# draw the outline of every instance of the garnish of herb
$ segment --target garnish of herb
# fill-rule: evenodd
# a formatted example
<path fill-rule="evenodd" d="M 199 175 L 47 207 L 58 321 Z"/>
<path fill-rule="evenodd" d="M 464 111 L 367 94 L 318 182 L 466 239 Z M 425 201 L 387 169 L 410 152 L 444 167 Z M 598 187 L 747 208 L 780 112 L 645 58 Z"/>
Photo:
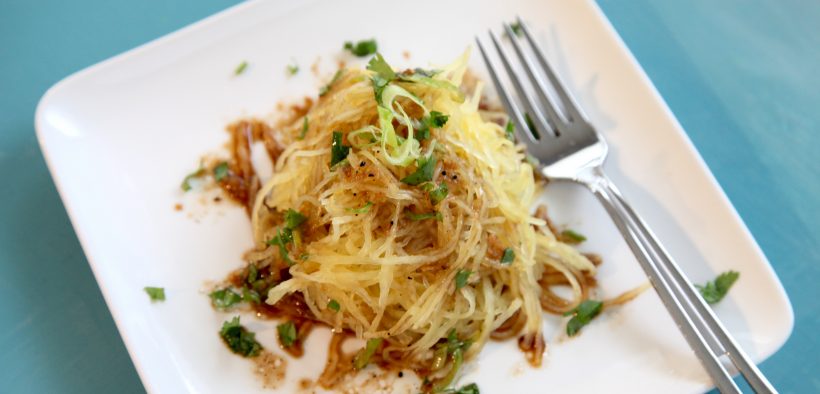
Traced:
<path fill-rule="evenodd" d="M 571 229 L 568 229 L 561 232 L 561 237 L 564 242 L 572 244 L 578 244 L 584 242 L 587 238 L 583 235 Z"/>
<path fill-rule="evenodd" d="M 229 166 L 227 162 L 224 161 L 219 163 L 215 168 L 214 166 L 213 173 L 214 179 L 218 182 L 222 181 L 228 174 L 229 172 Z"/>
<path fill-rule="evenodd" d="M 343 74 L 344 70 L 343 69 L 339 69 L 334 75 L 332 79 L 328 82 L 329 83 L 321 88 L 320 87 L 319 96 L 323 96 L 328 93 L 335 83 L 340 79 Z"/>
<path fill-rule="evenodd" d="M 366 204 L 359 208 L 347 208 L 346 210 L 351 213 L 357 214 L 361 214 L 368 213 L 373 204 L 372 202 L 368 201 Z"/>
<path fill-rule="evenodd" d="M 298 137 L 299 140 L 303 140 L 307 133 L 309 128 L 309 120 L 308 116 L 305 116 L 303 120 L 301 131 Z"/>
<path fill-rule="evenodd" d="M 531 132 L 537 139 L 540 139 L 540 135 L 534 124 L 534 123 L 530 117 L 529 113 L 525 112 L 524 116 L 527 127 Z"/>
<path fill-rule="evenodd" d="M 381 99 L 382 93 L 386 86 L 397 77 L 395 72 L 384 59 L 381 54 L 377 53 L 368 63 L 367 69 L 376 73 L 371 79 L 377 103 L 381 103 Z"/>
<path fill-rule="evenodd" d="M 374 38 L 369 40 L 362 40 L 355 43 L 349 41 L 344 43 L 344 49 L 349 51 L 356 56 L 361 57 L 367 56 L 376 53 L 378 47 Z"/>
<path fill-rule="evenodd" d="M 234 75 L 239 75 L 243 73 L 244 73 L 248 66 L 248 62 L 247 61 L 243 61 L 235 68 L 234 73 Z"/>
<path fill-rule="evenodd" d="M 256 357 L 263 348 L 255 339 L 255 334 L 249 331 L 240 325 L 240 319 L 237 315 L 232 320 L 224 322 L 220 333 L 220 337 L 233 352 L 244 357 Z"/>
<path fill-rule="evenodd" d="M 444 126 L 449 118 L 449 116 L 437 111 L 431 111 L 429 115 L 423 118 L 419 127 L 416 137 L 420 140 L 426 139 L 430 137 L 430 130 L 436 128 L 440 128 Z"/>
<path fill-rule="evenodd" d="M 331 299 L 328 303 L 327 305 L 328 309 L 330 309 L 336 312 L 339 312 L 340 310 L 340 304 L 335 299 Z"/>
<path fill-rule="evenodd" d="M 351 147 L 343 145 L 343 140 L 342 133 L 337 131 L 332 132 L 331 155 L 331 160 L 330 165 L 332 169 L 337 163 L 338 163 L 347 158 Z"/>
<path fill-rule="evenodd" d="M 441 182 L 437 188 L 429 191 L 429 196 L 432 203 L 436 205 L 446 198 L 449 192 L 448 186 L 445 182 Z"/>
<path fill-rule="evenodd" d="M 289 76 L 293 76 L 297 74 L 299 71 L 299 66 L 295 63 L 293 63 L 286 66 L 286 72 Z"/>
<path fill-rule="evenodd" d="M 407 212 L 408 218 L 414 221 L 418 221 L 430 219 L 434 219 L 440 221 L 443 219 L 441 213 L 437 212 L 421 213 L 419 214 L 411 212 Z"/>
<path fill-rule="evenodd" d="M 292 209 L 288 209 L 285 214 L 285 225 L 287 229 L 294 230 L 307 220 L 307 218 L 299 212 Z"/>
<path fill-rule="evenodd" d="M 585 300 L 576 308 L 564 314 L 566 316 L 573 316 L 567 324 L 566 331 L 568 336 L 574 336 L 586 325 L 602 311 L 603 305 L 602 301 L 589 300 Z"/>
<path fill-rule="evenodd" d="M 225 310 L 229 309 L 242 301 L 243 297 L 229 288 L 225 288 L 223 289 L 216 290 L 208 294 L 211 300 L 214 307 L 220 310 Z"/>
<path fill-rule="evenodd" d="M 147 293 L 149 297 L 152 302 L 161 301 L 165 301 L 165 295 L 164 288 L 158 287 L 144 287 L 144 291 Z"/>
<path fill-rule="evenodd" d="M 187 192 L 188 191 L 192 188 L 190 184 L 190 181 L 196 178 L 203 176 L 205 173 L 205 169 L 201 167 L 199 169 L 194 172 L 191 173 L 186 176 L 181 184 L 181 186 L 182 190 Z"/>
<path fill-rule="evenodd" d="M 515 136 L 514 133 L 515 127 L 513 122 L 508 120 L 508 121 L 505 127 L 505 135 L 508 140 L 513 141 L 515 140 Z"/>
<path fill-rule="evenodd" d="M 360 370 L 367 366 L 371 358 L 376 351 L 381 346 L 382 342 L 382 338 L 372 338 L 367 341 L 365 348 L 359 351 L 354 358 L 354 367 L 356 370 Z"/>
<path fill-rule="evenodd" d="M 697 287 L 705 301 L 710 304 L 715 304 L 722 300 L 739 277 L 739 273 L 731 270 L 718 275 L 714 281 L 708 282 L 704 285 L 694 285 Z"/>
<path fill-rule="evenodd" d="M 436 363 L 443 365 L 438 359 L 442 354 L 445 358 L 449 355 L 452 365 L 447 375 L 440 380 L 438 384 L 433 390 L 433 392 L 446 392 L 453 389 L 446 389 L 454 379 L 463 362 L 464 354 L 473 342 L 470 340 L 462 340 L 458 339 L 455 329 L 453 329 L 449 332 L 446 344 L 439 344 L 436 353 L 434 360 L 434 367 Z"/>
<path fill-rule="evenodd" d="M 401 182 L 411 185 L 418 185 L 424 182 L 431 181 L 435 170 L 436 162 L 435 156 L 431 155 L 428 157 L 423 156 L 417 159 L 417 169 L 409 175 L 401 179 Z"/>
<path fill-rule="evenodd" d="M 289 243 L 293 242 L 292 232 L 286 228 L 285 231 L 281 230 L 281 229 L 277 231 L 277 235 L 272 239 L 267 242 L 270 245 L 277 245 L 279 249 L 280 256 L 289 266 L 294 264 L 293 260 L 290 259 L 286 245 Z"/>
<path fill-rule="evenodd" d="M 456 289 L 460 289 L 466 285 L 469 278 L 472 273 L 470 270 L 463 270 L 463 269 L 458 271 L 455 277 L 455 279 Z"/>
<path fill-rule="evenodd" d="M 261 297 L 259 293 L 257 291 L 244 287 L 243 289 L 243 293 L 242 297 L 244 301 L 248 301 L 253 303 L 256 304 L 261 304 Z"/>
<path fill-rule="evenodd" d="M 515 253 L 513 249 L 509 247 L 504 249 L 500 262 L 502 264 L 507 264 L 512 263 L 515 259 Z"/>
<path fill-rule="evenodd" d="M 480 394 L 479 388 L 476 383 L 471 383 L 466 385 L 465 385 L 460 388 L 456 389 L 448 389 L 441 392 L 447 394 Z"/>
<path fill-rule="evenodd" d="M 510 26 L 515 35 L 520 37 L 522 34 L 522 28 L 520 23 L 518 22 L 514 22 L 516 23 L 512 23 Z"/>
<path fill-rule="evenodd" d="M 292 321 L 288 321 L 288 322 L 277 325 L 278 338 L 283 347 L 290 347 L 296 342 L 297 338 L 297 331 L 295 325 Z"/>

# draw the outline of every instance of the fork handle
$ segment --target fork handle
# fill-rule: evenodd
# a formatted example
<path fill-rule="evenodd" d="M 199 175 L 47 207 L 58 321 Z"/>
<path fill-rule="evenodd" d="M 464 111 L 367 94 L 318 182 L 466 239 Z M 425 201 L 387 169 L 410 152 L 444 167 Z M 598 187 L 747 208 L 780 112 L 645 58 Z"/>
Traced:
<path fill-rule="evenodd" d="M 747 380 L 754 391 L 758 393 L 776 393 L 772 386 L 738 346 L 702 299 L 682 272 L 658 241 L 650 229 L 625 200 L 612 182 L 603 173 L 600 169 L 596 168 L 589 179 L 583 181 L 602 203 L 630 247 L 687 341 L 709 374 L 719 390 L 723 393 L 740 393 L 739 389 L 721 363 L 718 356 L 725 354 Z"/>

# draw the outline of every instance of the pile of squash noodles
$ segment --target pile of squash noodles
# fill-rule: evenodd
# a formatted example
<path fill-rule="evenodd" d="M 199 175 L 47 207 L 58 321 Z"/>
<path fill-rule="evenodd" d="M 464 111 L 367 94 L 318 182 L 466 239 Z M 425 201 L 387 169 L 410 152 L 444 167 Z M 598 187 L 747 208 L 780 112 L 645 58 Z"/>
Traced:
<path fill-rule="evenodd" d="M 276 132 L 283 149 L 275 160 L 273 176 L 258 187 L 250 212 L 256 249 L 247 255 L 248 263 L 276 274 L 278 281 L 267 290 L 263 302 L 274 307 L 298 296 L 299 314 L 347 335 L 366 340 L 368 361 L 387 367 L 411 368 L 426 377 L 430 387 L 444 387 L 452 381 L 463 361 L 477 355 L 490 338 L 517 338 L 530 363 L 539 365 L 543 352 L 542 311 L 559 314 L 572 310 L 585 298 L 596 268 L 590 260 L 550 231 L 545 215 L 531 213 L 535 198 L 542 186 L 522 146 L 515 144 L 504 124 L 481 109 L 482 86 L 480 81 L 468 92 L 461 88 L 470 52 L 466 52 L 452 64 L 438 69 L 393 70 L 378 53 L 365 69 L 341 69 L 307 113 Z M 320 384 L 329 384 L 340 374 L 363 366 L 342 353 L 337 338 Z M 570 287 L 572 297 L 560 297 L 550 290 L 555 284 Z M 355 367 L 338 366 L 343 361 Z"/>

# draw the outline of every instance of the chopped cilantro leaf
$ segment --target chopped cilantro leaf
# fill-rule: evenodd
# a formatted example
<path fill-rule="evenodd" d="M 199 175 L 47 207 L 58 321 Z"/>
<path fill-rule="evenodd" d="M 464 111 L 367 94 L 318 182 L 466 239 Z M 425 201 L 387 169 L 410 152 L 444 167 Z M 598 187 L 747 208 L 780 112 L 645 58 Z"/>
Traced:
<path fill-rule="evenodd" d="M 285 227 L 291 230 L 295 229 L 307 220 L 307 218 L 299 212 L 292 209 L 288 209 L 285 214 Z"/>
<path fill-rule="evenodd" d="M 460 289 L 466 285 L 469 278 L 472 273 L 470 270 L 459 270 L 456 275 L 455 280 L 456 285 L 456 289 Z"/>
<path fill-rule="evenodd" d="M 479 388 L 476 383 L 471 383 L 461 387 L 457 389 L 452 388 L 442 391 L 442 393 L 449 394 L 480 394 Z"/>
<path fill-rule="evenodd" d="M 329 91 L 336 82 L 340 79 L 343 74 L 344 69 L 339 69 L 334 75 L 332 79 L 328 82 L 329 83 L 321 88 L 320 87 L 319 96 L 323 96 L 329 92 Z"/>
<path fill-rule="evenodd" d="M 248 62 L 247 61 L 243 61 L 235 68 L 234 73 L 234 75 L 238 75 L 242 74 L 246 70 L 248 66 Z"/>
<path fill-rule="evenodd" d="M 165 299 L 165 295 L 164 288 L 158 287 L 145 287 L 144 290 L 148 295 L 150 299 L 152 302 L 159 301 L 164 301 Z"/>
<path fill-rule="evenodd" d="M 362 40 L 355 43 L 349 41 L 344 43 L 344 49 L 349 50 L 353 54 L 359 57 L 362 57 L 370 55 L 376 52 L 378 48 L 375 39 L 368 40 Z"/>
<path fill-rule="evenodd" d="M 290 347 L 296 342 L 297 338 L 297 331 L 295 325 L 292 321 L 277 325 L 278 338 L 283 347 Z"/>
<path fill-rule="evenodd" d="M 299 71 L 299 67 L 297 64 L 293 63 L 286 66 L 286 72 L 289 76 L 293 76 L 297 74 Z"/>
<path fill-rule="evenodd" d="M 540 139 L 540 135 L 533 122 L 531 118 L 530 117 L 529 113 L 525 113 L 524 115 L 526 124 L 528 129 L 530 130 L 532 134 L 536 139 Z"/>
<path fill-rule="evenodd" d="M 224 322 L 221 330 L 220 335 L 223 340 L 234 353 L 247 357 L 256 357 L 263 348 L 255 339 L 255 334 L 249 331 L 240 325 L 240 319 L 237 315 L 232 320 Z"/>
<path fill-rule="evenodd" d="M 246 288 L 243 288 L 243 293 L 242 298 L 244 301 L 248 301 L 253 303 L 256 304 L 261 304 L 261 297 L 259 293 L 255 290 L 250 289 Z"/>
<path fill-rule="evenodd" d="M 515 35 L 520 37 L 522 34 L 522 29 L 521 24 L 518 22 L 514 22 L 516 23 L 512 23 L 510 26 Z"/>
<path fill-rule="evenodd" d="M 380 77 L 388 82 L 391 81 L 397 77 L 395 71 L 391 67 L 385 60 L 381 54 L 377 53 L 369 62 L 367 66 L 367 70 L 373 71 Z"/>
<path fill-rule="evenodd" d="M 292 231 L 289 229 L 285 228 L 285 230 L 278 230 L 276 236 L 272 239 L 267 242 L 270 245 L 277 245 L 279 249 L 280 256 L 289 266 L 295 263 L 290 259 L 286 245 L 292 242 L 293 238 Z"/>
<path fill-rule="evenodd" d="M 226 310 L 239 303 L 242 301 L 242 295 L 238 294 L 228 287 L 223 289 L 217 290 L 210 293 L 209 296 L 211 298 L 212 304 L 215 308 L 222 310 Z"/>
<path fill-rule="evenodd" d="M 251 284 L 255 282 L 258 278 L 258 270 L 255 264 L 251 264 L 248 266 L 246 278 L 246 283 Z"/>
<path fill-rule="evenodd" d="M 451 329 L 448 333 L 447 342 L 447 348 L 450 353 L 455 352 L 453 351 L 460 350 L 465 351 L 471 346 L 472 342 L 471 340 L 459 340 L 455 329 Z"/>
<path fill-rule="evenodd" d="M 417 214 L 412 212 L 407 212 L 407 216 L 413 221 L 417 221 L 429 219 L 435 219 L 439 221 L 443 220 L 440 212 L 433 212 Z"/>
<path fill-rule="evenodd" d="M 515 253 L 513 249 L 508 247 L 504 249 L 503 254 L 500 260 L 500 263 L 504 264 L 508 264 L 513 262 L 515 258 Z"/>
<path fill-rule="evenodd" d="M 722 300 L 729 290 L 739 277 L 739 273 L 735 271 L 729 271 L 719 274 L 714 281 L 708 282 L 704 285 L 694 285 L 697 287 L 705 301 L 710 304 L 715 304 Z"/>
<path fill-rule="evenodd" d="M 309 120 L 308 116 L 304 116 L 303 122 L 300 134 L 298 137 L 299 140 L 303 140 L 307 133 L 309 128 Z"/>
<path fill-rule="evenodd" d="M 359 208 L 347 208 L 346 210 L 351 213 L 357 214 L 361 214 L 368 213 L 373 204 L 372 202 L 368 201 L 366 204 Z"/>
<path fill-rule="evenodd" d="M 332 299 L 328 302 L 327 307 L 330 309 L 336 312 L 338 312 L 340 309 L 340 304 L 334 299 Z"/>
<path fill-rule="evenodd" d="M 422 140 L 426 139 L 430 137 L 430 130 L 436 128 L 440 128 L 444 126 L 449 118 L 449 116 L 437 111 L 431 111 L 429 115 L 424 117 L 421 122 L 419 126 L 417 131 L 416 136 L 418 140 Z"/>
<path fill-rule="evenodd" d="M 374 93 L 377 103 L 381 103 L 382 92 L 390 82 L 396 79 L 396 73 L 384 59 L 381 54 L 377 53 L 368 63 L 367 69 L 376 73 L 371 79 L 374 89 Z"/>
<path fill-rule="evenodd" d="M 201 167 L 198 170 L 187 175 L 184 179 L 181 185 L 182 190 L 187 192 L 188 191 L 192 188 L 190 184 L 190 180 L 203 176 L 205 173 L 205 169 Z"/>
<path fill-rule="evenodd" d="M 576 308 L 569 312 L 565 313 L 565 317 L 571 315 L 573 316 L 567 324 L 566 332 L 570 336 L 574 336 L 595 317 L 602 311 L 603 305 L 602 301 L 589 300 L 585 300 Z"/>
<path fill-rule="evenodd" d="M 435 156 L 431 155 L 428 158 L 420 157 L 417 161 L 417 169 L 411 174 L 401 179 L 401 182 L 411 185 L 417 185 L 432 180 L 433 174 L 435 170 L 436 162 Z"/>
<path fill-rule="evenodd" d="M 227 162 L 224 161 L 220 163 L 215 167 L 214 166 L 213 173 L 214 179 L 218 182 L 222 181 L 228 174 L 229 172 L 229 166 Z"/>
<path fill-rule="evenodd" d="M 332 133 L 331 154 L 331 159 L 330 166 L 333 167 L 338 163 L 345 159 L 349 153 L 350 147 L 343 145 L 343 137 L 341 132 L 335 131 Z"/>
<path fill-rule="evenodd" d="M 512 141 L 516 140 L 515 139 L 514 131 L 515 127 L 513 122 L 508 120 L 508 121 L 505 128 L 505 135 L 508 140 Z"/>
<path fill-rule="evenodd" d="M 429 117 L 429 122 L 432 127 L 436 128 L 440 128 L 444 126 L 448 120 L 450 116 L 437 111 L 431 111 Z"/>
<path fill-rule="evenodd" d="M 382 338 L 372 338 L 367 341 L 365 348 L 359 351 L 354 358 L 354 367 L 356 370 L 360 370 L 367 366 L 370 361 L 370 359 L 376 351 L 381 346 L 382 342 Z"/>
<path fill-rule="evenodd" d="M 577 244 L 585 241 L 586 237 L 579 233 L 570 229 L 568 229 L 561 232 L 561 237 L 564 242 L 572 244 Z"/>
<path fill-rule="evenodd" d="M 442 181 L 436 189 L 429 191 L 429 195 L 432 203 L 435 205 L 441 202 L 448 195 L 449 191 L 447 184 Z"/>

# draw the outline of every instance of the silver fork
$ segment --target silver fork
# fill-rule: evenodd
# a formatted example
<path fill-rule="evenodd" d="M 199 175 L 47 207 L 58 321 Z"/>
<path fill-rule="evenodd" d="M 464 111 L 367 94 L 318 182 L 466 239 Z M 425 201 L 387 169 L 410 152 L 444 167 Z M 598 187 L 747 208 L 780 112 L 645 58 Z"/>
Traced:
<path fill-rule="evenodd" d="M 756 393 L 777 393 L 773 387 L 736 343 L 645 223 L 628 203 L 601 168 L 609 150 L 605 140 L 585 118 L 583 113 L 557 76 L 536 44 L 523 21 L 518 17 L 518 23 L 532 55 L 527 53 L 511 25 L 505 24 L 504 29 L 525 72 L 526 78 L 514 69 L 509 57 L 494 33 L 489 31 L 490 38 L 524 108 L 525 113 L 519 108 L 510 92 L 501 82 L 494 66 L 480 39 L 476 37 L 477 44 L 502 102 L 514 122 L 516 137 L 527 146 L 528 152 L 540 161 L 540 170 L 548 179 L 577 182 L 589 188 L 601 202 L 630 247 L 671 316 L 718 389 L 723 393 L 741 393 L 722 362 L 722 357 L 734 365 Z M 524 86 L 527 82 L 537 97 L 527 94 Z M 548 93 L 544 75 L 558 100 Z M 530 120 L 536 130 L 530 130 Z"/>

